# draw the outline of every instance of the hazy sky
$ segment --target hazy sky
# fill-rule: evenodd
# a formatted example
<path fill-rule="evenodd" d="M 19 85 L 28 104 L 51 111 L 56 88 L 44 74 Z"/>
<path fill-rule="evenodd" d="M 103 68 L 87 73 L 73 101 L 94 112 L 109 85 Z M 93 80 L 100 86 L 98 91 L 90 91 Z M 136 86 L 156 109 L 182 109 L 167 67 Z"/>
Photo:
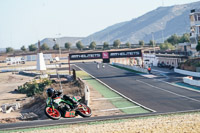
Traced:
<path fill-rule="evenodd" d="M 4 48 L 8 47 L 19 48 L 23 45 L 27 46 L 34 43 L 47 37 L 61 37 L 65 36 L 78 37 L 85 37 L 93 33 L 103 29 L 109 26 L 120 22 L 127 21 L 140 16 L 144 14 L 149 11 L 153 10 L 161 6 L 169 6 L 178 4 L 182 4 L 199 1 L 200 0 L 0 0 L 0 48 Z"/>

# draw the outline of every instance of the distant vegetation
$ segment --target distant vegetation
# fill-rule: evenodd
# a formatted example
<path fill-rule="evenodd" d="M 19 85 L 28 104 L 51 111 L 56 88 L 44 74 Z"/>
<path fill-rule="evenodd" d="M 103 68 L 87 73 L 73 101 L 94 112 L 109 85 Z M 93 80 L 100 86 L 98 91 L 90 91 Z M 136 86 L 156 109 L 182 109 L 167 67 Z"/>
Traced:
<path fill-rule="evenodd" d="M 53 50 L 59 50 L 59 44 L 55 44 L 53 47 Z"/>
<path fill-rule="evenodd" d="M 196 49 L 199 53 L 200 51 L 200 41 L 198 41 L 198 46 L 197 44 Z"/>
<path fill-rule="evenodd" d="M 180 43 L 188 42 L 190 41 L 190 37 L 188 33 L 186 33 L 181 36 L 179 36 L 175 34 L 172 35 L 163 42 L 165 43 L 160 44 L 156 44 L 155 40 L 150 40 L 149 43 L 146 43 L 142 40 L 141 39 L 138 43 L 138 47 L 152 47 L 159 46 L 161 50 L 165 51 L 166 50 L 174 50 L 177 44 Z M 84 46 L 82 42 L 80 41 L 79 40 L 76 44 L 76 48 L 79 50 L 90 50 L 88 49 L 95 50 L 97 47 L 97 45 L 95 41 L 92 41 L 89 46 Z M 113 44 L 113 47 L 107 42 L 105 42 L 101 45 L 102 46 L 97 48 L 100 49 L 106 50 L 110 49 L 109 45 L 112 48 L 120 48 L 121 45 L 121 41 L 119 39 L 115 40 L 114 40 L 112 46 Z M 52 48 L 48 46 L 50 45 L 46 43 L 43 43 L 40 48 L 42 51 L 55 50 L 59 50 L 59 44 L 54 44 Z M 26 51 L 33 51 L 33 52 L 37 50 L 38 49 L 35 44 L 32 44 L 28 46 L 28 50 L 27 49 L 25 46 L 23 46 L 20 48 L 22 52 Z M 66 42 L 64 46 L 65 49 L 69 51 L 71 49 L 72 45 L 70 42 Z M 131 48 L 132 46 L 133 45 L 129 42 L 126 42 L 121 48 Z M 14 52 L 14 49 L 11 47 L 7 47 L 6 49 L 6 53 L 10 53 Z M 196 46 L 197 51 L 200 51 L 200 41 L 198 46 L 197 44 L 197 48 Z"/>
<path fill-rule="evenodd" d="M 164 43 L 160 45 L 160 49 L 163 50 L 174 50 L 176 45 L 179 43 L 190 42 L 190 35 L 187 33 L 186 33 L 181 36 L 175 35 L 177 34 L 172 35 L 168 38 L 166 39 Z"/>
<path fill-rule="evenodd" d="M 11 47 L 7 47 L 6 49 L 6 53 L 10 53 L 14 51 L 15 50 Z"/>
<path fill-rule="evenodd" d="M 84 47 L 81 41 L 79 41 L 76 43 L 76 47 L 80 50 L 83 50 Z"/>
<path fill-rule="evenodd" d="M 37 50 L 37 46 L 36 48 L 35 44 L 31 44 L 30 46 L 29 44 L 29 51 L 36 51 Z"/>
<path fill-rule="evenodd" d="M 118 39 L 114 41 L 113 44 L 114 49 L 115 48 L 119 48 L 120 44 L 121 46 L 121 41 Z"/>
<path fill-rule="evenodd" d="M 94 40 L 92 43 L 91 41 L 89 48 L 93 50 L 96 48 L 96 42 Z"/>
<path fill-rule="evenodd" d="M 47 50 L 49 50 L 50 49 L 48 45 L 45 43 L 43 43 L 40 49 L 44 51 Z"/>
<path fill-rule="evenodd" d="M 70 50 L 72 45 L 70 42 L 66 42 L 65 44 L 65 48 L 68 50 Z"/>
<path fill-rule="evenodd" d="M 45 87 L 51 85 L 52 81 L 51 83 L 51 80 L 47 79 L 45 79 L 41 80 L 40 82 L 38 82 L 35 80 L 31 82 L 28 82 L 21 86 L 18 86 L 18 92 L 25 94 L 29 97 L 34 96 L 34 95 L 42 93 L 44 91 Z"/>

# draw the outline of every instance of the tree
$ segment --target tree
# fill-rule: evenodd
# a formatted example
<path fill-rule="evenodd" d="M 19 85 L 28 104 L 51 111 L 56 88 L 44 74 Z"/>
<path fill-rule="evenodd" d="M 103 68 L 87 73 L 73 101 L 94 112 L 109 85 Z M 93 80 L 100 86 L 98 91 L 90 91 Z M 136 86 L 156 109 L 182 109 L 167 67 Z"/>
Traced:
<path fill-rule="evenodd" d="M 145 44 L 143 40 L 140 40 L 139 43 L 139 44 L 142 48 Z"/>
<path fill-rule="evenodd" d="M 173 45 L 178 44 L 180 41 L 180 37 L 175 34 L 171 36 L 167 39 L 167 42 L 171 43 Z"/>
<path fill-rule="evenodd" d="M 11 47 L 7 47 L 6 49 L 6 53 L 9 53 L 14 51 L 15 50 Z"/>
<path fill-rule="evenodd" d="M 37 49 L 36 45 L 35 44 L 31 44 L 30 46 L 29 44 L 29 51 L 36 51 Z"/>
<path fill-rule="evenodd" d="M 199 53 L 200 49 L 200 41 L 198 41 L 198 43 L 196 47 L 196 49 Z"/>
<path fill-rule="evenodd" d="M 80 50 L 84 49 L 83 48 L 83 45 L 81 41 L 79 41 L 76 43 L 76 47 Z"/>
<path fill-rule="evenodd" d="M 54 50 L 59 50 L 59 45 L 57 44 L 56 43 L 53 47 Z"/>
<path fill-rule="evenodd" d="M 155 41 L 151 40 L 150 39 L 149 45 L 153 47 L 156 45 Z"/>
<path fill-rule="evenodd" d="M 91 42 L 89 48 L 91 49 L 95 49 L 96 47 L 96 42 L 92 41 L 94 42 Z"/>
<path fill-rule="evenodd" d="M 109 46 L 108 42 L 104 42 L 103 45 L 103 49 L 108 49 L 109 47 Z"/>
<path fill-rule="evenodd" d="M 182 35 L 180 39 L 179 43 L 190 42 L 190 35 L 187 33 L 186 33 Z"/>
<path fill-rule="evenodd" d="M 65 44 L 65 48 L 68 50 L 70 50 L 72 45 L 70 42 L 66 42 Z"/>
<path fill-rule="evenodd" d="M 45 43 L 43 43 L 41 47 L 41 50 L 49 50 L 49 46 Z"/>
<path fill-rule="evenodd" d="M 125 45 L 129 48 L 131 48 L 131 43 L 127 42 Z"/>
<path fill-rule="evenodd" d="M 22 52 L 23 51 L 26 51 L 26 49 L 24 45 L 21 47 Z"/>
<path fill-rule="evenodd" d="M 113 47 L 118 48 L 119 48 L 119 47 L 121 43 L 119 39 L 117 40 L 115 40 L 113 44 Z"/>
<path fill-rule="evenodd" d="M 161 50 L 165 50 L 163 51 L 168 50 L 174 50 L 175 49 L 175 45 L 174 47 L 171 43 L 166 42 L 164 43 L 159 46 Z"/>

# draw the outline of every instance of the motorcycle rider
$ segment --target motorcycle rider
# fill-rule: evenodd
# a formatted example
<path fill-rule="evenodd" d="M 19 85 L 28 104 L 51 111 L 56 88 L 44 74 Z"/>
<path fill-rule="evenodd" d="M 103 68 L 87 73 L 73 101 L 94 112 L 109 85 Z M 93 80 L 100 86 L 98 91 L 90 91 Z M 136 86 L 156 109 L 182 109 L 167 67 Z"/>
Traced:
<path fill-rule="evenodd" d="M 48 88 L 46 91 L 48 97 L 51 97 L 53 99 L 57 97 L 60 97 L 63 91 L 61 90 L 55 90 L 52 88 Z M 63 95 L 63 99 L 65 100 L 69 100 L 73 105 L 73 108 L 70 104 L 69 106 L 73 109 L 76 109 L 78 106 L 78 102 L 77 102 L 70 97 L 66 95 Z"/>

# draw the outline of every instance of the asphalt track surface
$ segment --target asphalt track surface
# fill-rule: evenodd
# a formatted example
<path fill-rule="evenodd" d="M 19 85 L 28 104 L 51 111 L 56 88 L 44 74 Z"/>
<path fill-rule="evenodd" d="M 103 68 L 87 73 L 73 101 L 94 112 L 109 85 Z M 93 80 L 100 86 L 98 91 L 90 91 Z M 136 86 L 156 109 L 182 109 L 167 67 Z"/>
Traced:
<path fill-rule="evenodd" d="M 117 68 L 114 67 L 106 64 L 105 68 L 102 68 L 101 63 L 99 69 L 97 69 L 97 64 L 93 62 L 85 63 L 76 63 L 76 65 L 103 82 L 118 92 L 132 100 L 138 103 L 159 113 L 175 112 L 178 111 L 196 110 L 200 109 L 200 92 L 190 90 L 175 86 L 172 85 L 153 78 L 147 78 L 138 74 Z"/>

